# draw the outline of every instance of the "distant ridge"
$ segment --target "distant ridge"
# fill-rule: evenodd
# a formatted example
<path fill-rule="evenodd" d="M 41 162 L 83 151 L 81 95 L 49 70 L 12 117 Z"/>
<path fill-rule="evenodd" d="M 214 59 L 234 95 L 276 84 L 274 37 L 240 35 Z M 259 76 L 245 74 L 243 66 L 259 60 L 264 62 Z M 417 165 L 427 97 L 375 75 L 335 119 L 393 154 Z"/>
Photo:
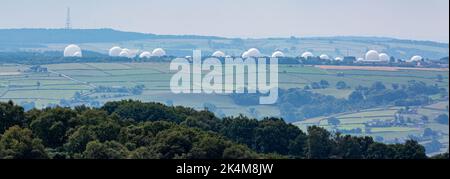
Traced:
<path fill-rule="evenodd" d="M 96 29 L 39 29 L 26 28 L 22 29 L 0 29 L 0 43 L 26 44 L 53 43 L 93 43 L 112 42 L 116 42 L 151 39 L 208 39 L 212 40 L 223 39 L 240 39 L 238 38 L 227 38 L 215 36 L 185 35 L 158 35 L 149 33 L 129 32 L 121 31 L 108 28 Z M 428 45 L 442 47 L 448 47 L 450 44 L 431 41 L 412 40 L 383 37 L 370 37 L 348 36 L 332 36 L 328 37 L 303 37 L 297 39 L 322 40 L 331 40 L 354 41 L 394 42 Z M 260 38 L 269 40 L 290 39 L 288 38 Z"/>
<path fill-rule="evenodd" d="M 184 38 L 212 39 L 220 39 L 220 37 L 204 36 L 185 35 L 181 36 L 171 35 L 161 35 L 149 34 L 133 32 L 127 32 L 119 31 L 111 29 L 0 29 L 0 43 L 18 43 L 22 44 L 49 43 L 87 43 L 116 42 L 138 40 L 148 39 L 169 38 L 181 39 Z"/>

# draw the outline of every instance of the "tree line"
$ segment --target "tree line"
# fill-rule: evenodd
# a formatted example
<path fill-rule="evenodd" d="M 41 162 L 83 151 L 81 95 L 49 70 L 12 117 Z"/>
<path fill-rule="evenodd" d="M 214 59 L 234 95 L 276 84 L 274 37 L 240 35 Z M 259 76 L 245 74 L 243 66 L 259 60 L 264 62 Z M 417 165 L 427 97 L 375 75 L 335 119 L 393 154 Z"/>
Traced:
<path fill-rule="evenodd" d="M 403 144 L 395 144 L 389 145 L 376 142 L 370 137 L 358 137 L 331 133 L 322 128 L 313 126 L 305 132 L 281 119 L 275 118 L 266 118 L 262 120 L 251 119 L 244 116 L 218 118 L 212 113 L 206 110 L 198 111 L 191 108 L 168 106 L 157 103 L 144 103 L 139 101 L 126 100 L 114 102 L 108 102 L 100 108 L 90 108 L 83 106 L 72 108 L 57 107 L 42 109 L 35 109 L 25 112 L 23 108 L 11 102 L 0 103 L 0 158 L 5 159 L 426 159 L 425 149 L 415 141 L 410 140 Z M 449 156 L 444 154 L 435 158 L 444 158 Z"/>

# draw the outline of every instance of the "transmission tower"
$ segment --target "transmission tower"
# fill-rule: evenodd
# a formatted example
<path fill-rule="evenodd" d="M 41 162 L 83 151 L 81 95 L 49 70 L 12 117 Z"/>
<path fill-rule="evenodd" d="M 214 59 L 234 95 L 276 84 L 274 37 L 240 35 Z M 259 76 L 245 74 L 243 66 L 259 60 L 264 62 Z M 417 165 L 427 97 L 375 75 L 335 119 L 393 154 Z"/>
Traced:
<path fill-rule="evenodd" d="M 66 20 L 65 29 L 72 29 L 71 19 L 70 12 L 70 7 L 68 7 L 67 10 L 67 15 Z"/>

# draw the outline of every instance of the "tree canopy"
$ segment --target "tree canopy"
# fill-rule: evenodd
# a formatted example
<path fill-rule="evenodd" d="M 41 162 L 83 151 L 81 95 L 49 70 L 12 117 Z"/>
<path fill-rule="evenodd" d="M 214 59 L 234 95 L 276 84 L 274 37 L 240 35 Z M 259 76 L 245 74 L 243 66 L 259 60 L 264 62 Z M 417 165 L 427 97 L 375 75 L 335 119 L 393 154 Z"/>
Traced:
<path fill-rule="evenodd" d="M 253 159 L 276 158 L 317 159 L 339 158 L 344 159 L 426 159 L 425 148 L 414 141 L 408 141 L 404 144 L 396 144 L 390 145 L 376 142 L 370 137 L 358 137 L 346 135 L 334 134 L 320 127 L 312 126 L 305 132 L 279 118 L 266 118 L 262 120 L 251 119 L 243 116 L 219 118 L 209 111 L 196 111 L 191 108 L 166 106 L 158 103 L 145 103 L 137 101 L 125 100 L 116 102 L 110 102 L 99 108 L 91 108 L 80 106 L 73 109 L 58 107 L 39 110 L 35 109 L 25 112 L 22 107 L 18 106 L 11 102 L 6 103 L 0 102 L 0 122 L 2 131 L 0 137 L 0 158 L 9 159 L 41 159 L 45 158 L 62 159 L 208 159 Z"/>

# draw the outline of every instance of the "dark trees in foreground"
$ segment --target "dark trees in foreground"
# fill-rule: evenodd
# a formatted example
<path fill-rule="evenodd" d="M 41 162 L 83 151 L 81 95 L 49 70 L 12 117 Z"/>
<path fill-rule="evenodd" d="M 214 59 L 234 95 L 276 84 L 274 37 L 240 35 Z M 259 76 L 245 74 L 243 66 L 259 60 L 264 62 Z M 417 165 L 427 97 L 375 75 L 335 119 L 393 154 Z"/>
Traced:
<path fill-rule="evenodd" d="M 280 158 L 317 159 L 419 159 L 427 158 L 424 147 L 413 141 L 408 141 L 404 144 L 389 145 L 376 142 L 370 137 L 358 137 L 331 133 L 322 128 L 313 126 L 305 133 L 295 126 L 277 118 L 267 118 L 259 121 L 242 116 L 219 119 L 210 112 L 206 111 L 196 111 L 190 108 L 178 107 L 170 107 L 156 103 L 144 103 L 137 101 L 120 101 L 107 103 L 101 108 L 89 108 L 81 106 L 74 109 L 57 107 L 24 112 L 22 108 L 11 103 L 0 103 L 1 129 L 6 129 L 0 133 L 0 158 L 9 159 L 41 159 L 45 158 L 62 159 L 79 159 L 83 158 L 94 159 L 241 159 Z"/>

